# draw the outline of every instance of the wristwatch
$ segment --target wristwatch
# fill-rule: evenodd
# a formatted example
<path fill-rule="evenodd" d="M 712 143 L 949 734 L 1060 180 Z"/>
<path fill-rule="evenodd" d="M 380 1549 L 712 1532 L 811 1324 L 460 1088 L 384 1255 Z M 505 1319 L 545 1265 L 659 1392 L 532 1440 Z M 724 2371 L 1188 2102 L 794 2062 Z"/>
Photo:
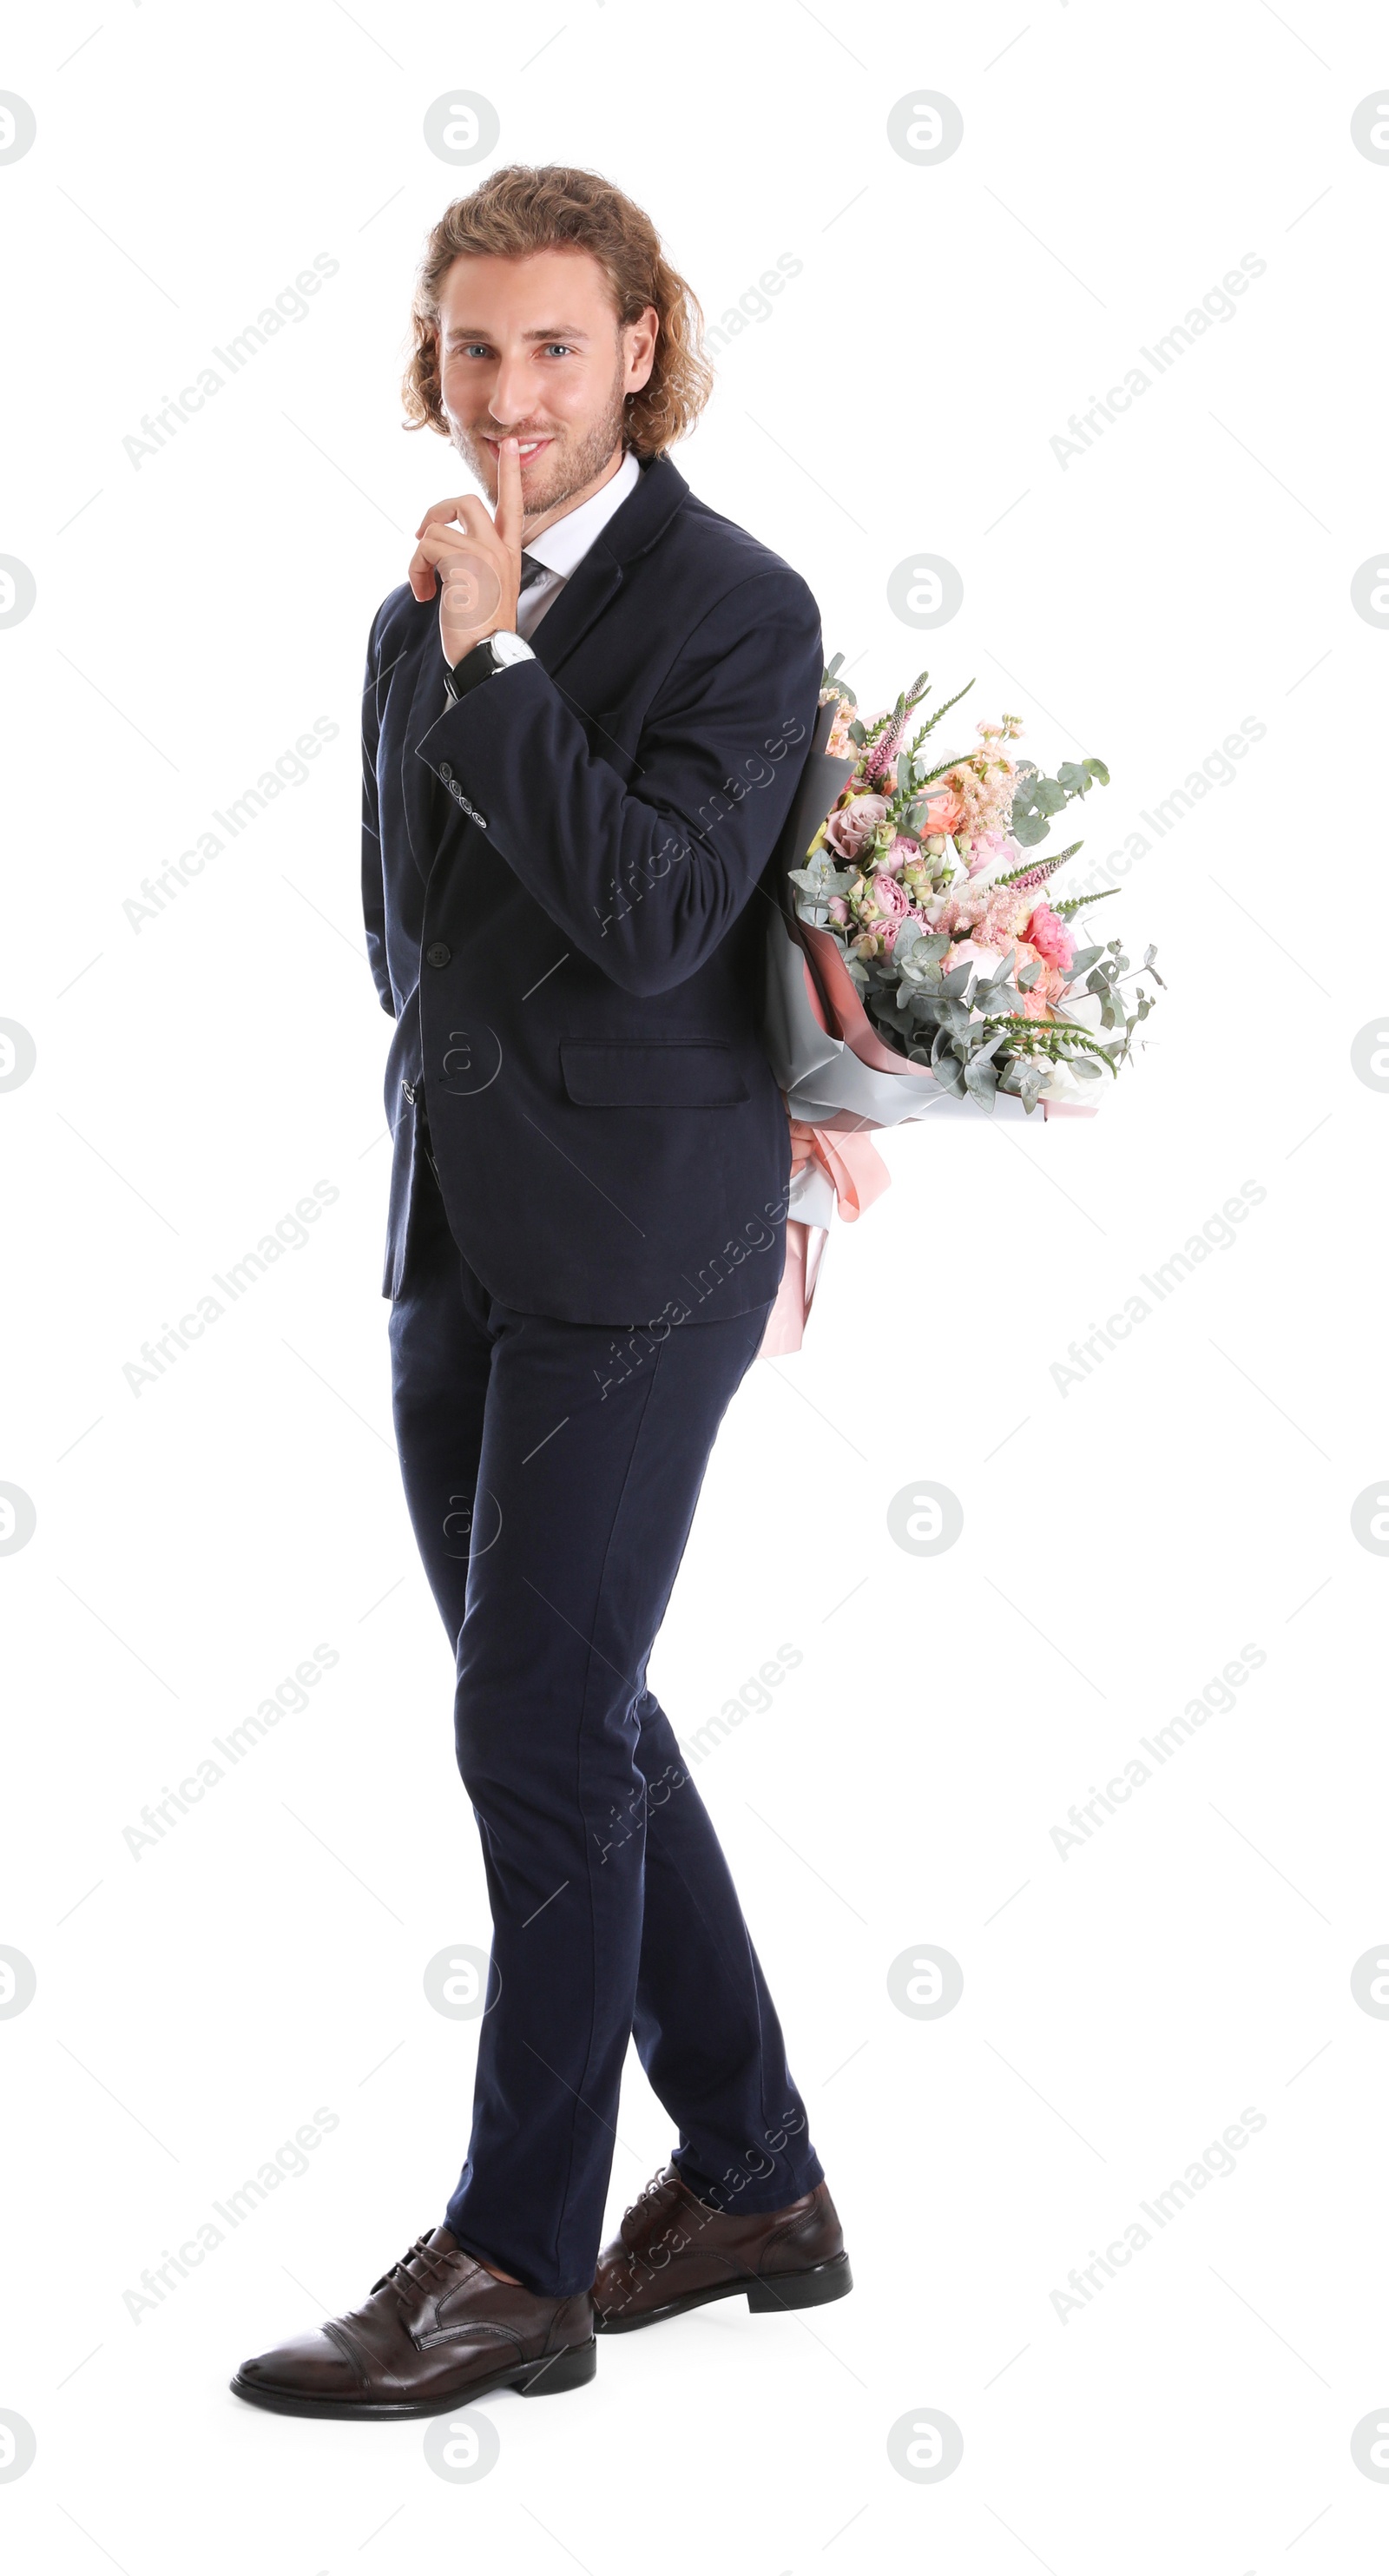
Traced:
<path fill-rule="evenodd" d="M 516 632 L 503 630 L 484 637 L 452 667 L 446 666 L 446 687 L 451 701 L 455 702 L 473 688 L 508 667 L 535 657 L 529 645 Z"/>

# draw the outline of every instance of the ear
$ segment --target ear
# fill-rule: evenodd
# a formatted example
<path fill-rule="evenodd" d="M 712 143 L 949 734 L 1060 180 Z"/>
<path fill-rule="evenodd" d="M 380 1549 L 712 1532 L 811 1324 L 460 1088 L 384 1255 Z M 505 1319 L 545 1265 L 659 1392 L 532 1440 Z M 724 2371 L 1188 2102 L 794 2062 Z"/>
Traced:
<path fill-rule="evenodd" d="M 625 392 L 630 394 L 641 390 L 649 380 L 652 372 L 659 333 L 659 318 L 654 306 L 647 306 L 637 320 L 624 328 L 622 336 L 626 363 Z"/>

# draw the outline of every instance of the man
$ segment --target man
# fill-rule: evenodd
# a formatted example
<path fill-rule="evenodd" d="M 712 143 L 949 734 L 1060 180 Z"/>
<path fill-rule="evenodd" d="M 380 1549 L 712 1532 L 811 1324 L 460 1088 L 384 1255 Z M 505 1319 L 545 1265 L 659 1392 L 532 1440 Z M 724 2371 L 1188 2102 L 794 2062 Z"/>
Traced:
<path fill-rule="evenodd" d="M 468 2158 L 446 2211 L 352 2312 L 242 2366 L 236 2393 L 277 2411 L 368 2419 L 444 2412 L 502 2385 L 551 2393 L 593 2377 L 596 2332 L 622 2331 L 732 2293 L 763 2314 L 837 2298 L 852 2286 L 843 2243 L 770 1998 L 713 1830 L 646 1676 L 720 1418 L 757 1352 L 782 1269 L 789 1156 L 787 1113 L 755 1035 L 764 906 L 756 897 L 809 745 L 823 664 L 817 611 L 805 584 L 761 544 L 696 501 L 664 451 L 693 421 L 707 392 L 695 304 L 640 210 L 592 173 L 503 169 L 442 217 L 421 263 L 406 401 L 413 420 L 449 436 L 496 504 L 451 498 L 426 514 L 408 575 L 373 622 L 365 694 L 364 909 L 373 973 L 395 1028 L 386 1082 L 394 1145 L 386 1256 L 398 1445 L 413 1527 L 457 1660 L 456 1751 L 481 1834 L 494 1930 Z M 681 2141 L 599 2254 L 621 2073 L 629 2035 Z"/>

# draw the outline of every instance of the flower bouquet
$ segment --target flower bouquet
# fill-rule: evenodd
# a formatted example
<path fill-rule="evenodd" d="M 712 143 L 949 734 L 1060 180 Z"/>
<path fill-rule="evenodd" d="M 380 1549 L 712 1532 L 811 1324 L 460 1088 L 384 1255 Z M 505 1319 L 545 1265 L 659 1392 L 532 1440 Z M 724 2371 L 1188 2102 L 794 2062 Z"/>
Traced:
<path fill-rule="evenodd" d="M 786 1272 L 764 1351 L 798 1348 L 831 1214 L 854 1218 L 889 1184 L 885 1167 L 866 1140 L 869 1131 L 932 1115 L 1090 1114 L 1095 1086 L 1117 1075 L 1154 1000 L 1134 975 L 1152 968 L 1152 948 L 1134 971 L 1119 939 L 1078 947 L 1072 923 L 1105 895 L 1054 899 L 1051 881 L 1082 845 L 1035 857 L 1057 814 L 1109 780 L 1103 761 L 1064 762 L 1053 778 L 1011 752 L 1021 720 L 979 723 L 973 749 L 936 756 L 929 737 L 967 687 L 911 728 L 930 687 L 923 673 L 889 710 L 865 723 L 834 658 L 825 673 L 812 748 L 769 877 L 777 912 L 768 941 L 763 1037 L 792 1119 L 792 1187 Z"/>

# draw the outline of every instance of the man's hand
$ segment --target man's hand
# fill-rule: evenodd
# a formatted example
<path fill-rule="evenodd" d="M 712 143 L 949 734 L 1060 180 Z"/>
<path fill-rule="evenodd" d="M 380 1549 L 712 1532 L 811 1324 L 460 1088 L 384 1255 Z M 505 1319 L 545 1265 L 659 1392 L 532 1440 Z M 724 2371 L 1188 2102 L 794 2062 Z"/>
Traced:
<path fill-rule="evenodd" d="M 418 542 L 407 576 L 416 599 L 432 599 L 438 575 L 440 639 L 445 659 L 451 668 L 485 635 L 515 628 L 521 573 L 522 490 L 518 440 L 509 437 L 501 443 L 498 464 L 498 495 L 495 517 L 490 519 L 482 502 L 473 496 L 447 499 L 430 508 L 417 531 Z"/>

